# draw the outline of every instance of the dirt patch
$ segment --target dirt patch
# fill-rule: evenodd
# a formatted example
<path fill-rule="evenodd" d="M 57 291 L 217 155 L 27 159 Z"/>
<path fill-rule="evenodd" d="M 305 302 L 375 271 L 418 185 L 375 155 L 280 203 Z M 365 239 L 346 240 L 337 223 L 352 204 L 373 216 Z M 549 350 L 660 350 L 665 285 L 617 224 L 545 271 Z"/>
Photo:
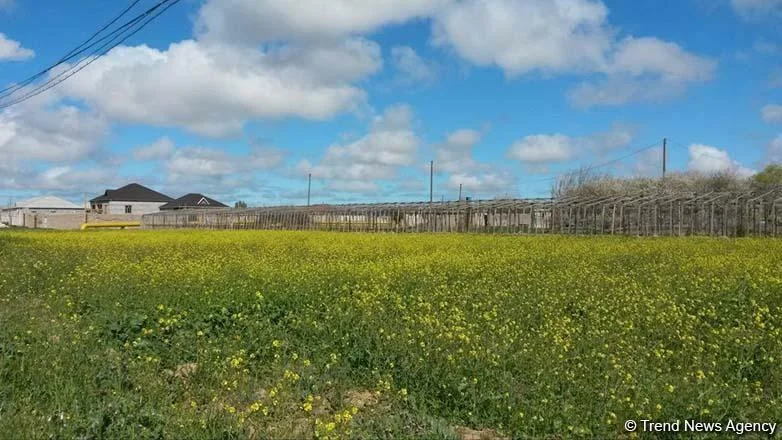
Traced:
<path fill-rule="evenodd" d="M 367 390 L 351 390 L 346 393 L 345 402 L 346 404 L 354 406 L 360 410 L 377 404 L 379 400 L 377 393 Z"/>
<path fill-rule="evenodd" d="M 198 363 L 188 363 L 177 366 L 174 372 L 174 376 L 180 379 L 184 380 L 196 374 L 198 369 Z"/>
<path fill-rule="evenodd" d="M 178 365 L 174 370 L 168 369 L 164 370 L 164 374 L 170 377 L 179 379 L 183 381 L 187 381 L 191 377 L 197 373 L 198 369 L 198 363 L 186 363 Z"/>
<path fill-rule="evenodd" d="M 460 440 L 510 440 L 510 437 L 503 437 L 499 435 L 496 431 L 492 429 L 476 430 L 470 428 L 457 426 L 454 430 Z"/>

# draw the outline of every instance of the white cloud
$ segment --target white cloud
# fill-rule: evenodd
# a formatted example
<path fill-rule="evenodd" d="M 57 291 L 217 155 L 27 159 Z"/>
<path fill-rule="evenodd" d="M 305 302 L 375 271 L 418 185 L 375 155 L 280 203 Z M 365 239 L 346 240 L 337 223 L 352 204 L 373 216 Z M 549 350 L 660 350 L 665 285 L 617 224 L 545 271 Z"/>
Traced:
<path fill-rule="evenodd" d="M 511 77 L 538 70 L 546 72 L 573 72 L 601 70 L 605 64 L 605 53 L 611 48 L 612 32 L 606 25 L 608 10 L 601 2 L 589 0 L 530 0 L 526 1 L 508 0 L 464 0 L 444 9 L 435 18 L 433 29 L 433 43 L 441 47 L 450 47 L 461 57 L 480 66 L 499 66 Z"/>
<path fill-rule="evenodd" d="M 763 120 L 769 123 L 782 123 L 782 105 L 767 105 L 762 108 L 762 116 Z"/>
<path fill-rule="evenodd" d="M 676 44 L 663 41 L 656 38 L 636 38 L 628 37 L 618 44 L 605 70 L 606 78 L 593 82 L 584 82 L 569 92 L 569 98 L 576 106 L 585 108 L 597 105 L 615 106 L 634 102 L 657 101 L 677 96 L 683 93 L 690 83 L 709 81 L 713 76 L 717 65 L 714 61 L 688 53 Z"/>
<path fill-rule="evenodd" d="M 376 44 L 365 40 L 356 39 L 332 44 L 303 47 L 283 46 L 262 52 L 255 49 L 220 45 L 210 45 L 190 40 L 172 44 L 165 52 L 145 46 L 117 48 L 62 85 L 63 91 L 70 96 L 85 99 L 90 105 L 115 120 L 161 126 L 179 126 L 195 133 L 210 136 L 222 136 L 239 132 L 248 119 L 298 117 L 317 120 L 327 119 L 341 112 L 357 108 L 364 100 L 364 92 L 350 83 L 379 69 L 381 65 L 380 51 Z"/>
<path fill-rule="evenodd" d="M 96 192 L 96 188 L 102 188 L 106 186 L 115 186 L 122 183 L 122 177 L 114 170 L 92 164 L 80 165 L 56 165 L 39 169 L 28 164 L 10 164 L 0 162 L 0 187 L 8 189 L 28 191 L 33 190 L 44 191 L 59 194 L 76 195 L 80 200 L 85 193 L 90 194 Z"/>
<path fill-rule="evenodd" d="M 473 149 L 477 143 L 481 140 L 481 133 L 475 130 L 463 129 L 449 134 L 444 142 L 437 147 L 435 164 L 438 172 L 453 173 L 462 173 L 466 171 L 473 171 L 480 167 L 473 158 Z"/>
<path fill-rule="evenodd" d="M 462 185 L 463 195 L 480 196 L 493 195 L 495 196 L 501 193 L 506 193 L 515 191 L 515 178 L 506 170 L 495 172 L 471 173 L 458 173 L 450 175 L 447 182 L 448 188 L 455 189 Z"/>
<path fill-rule="evenodd" d="M 573 139 L 568 136 L 560 134 L 540 134 L 527 136 L 521 140 L 514 142 L 507 154 L 509 158 L 533 165 L 538 164 L 569 161 L 574 158 L 576 154 Z"/>
<path fill-rule="evenodd" d="M 427 84 L 434 82 L 438 75 L 438 70 L 437 65 L 433 62 L 426 60 L 419 56 L 413 48 L 406 46 L 395 46 L 391 50 L 392 63 L 398 74 L 398 80 L 402 85 Z"/>
<path fill-rule="evenodd" d="M 619 123 L 615 123 L 609 130 L 591 135 L 581 141 L 587 148 L 599 153 L 605 153 L 629 145 L 635 137 L 636 130 L 633 126 Z"/>
<path fill-rule="evenodd" d="M 572 104 L 579 108 L 588 108 L 596 106 L 619 106 L 630 103 L 645 102 L 658 102 L 679 96 L 686 90 L 686 86 L 681 83 L 662 82 L 654 79 L 640 79 L 628 77 L 610 77 L 599 81 L 582 83 L 568 92 L 568 97 Z"/>
<path fill-rule="evenodd" d="M 513 143 L 507 153 L 507 157 L 532 166 L 565 162 L 575 159 L 581 155 L 587 153 L 602 154 L 618 148 L 626 146 L 632 141 L 635 131 L 631 126 L 620 124 L 614 124 L 608 131 L 596 133 L 585 137 L 572 137 L 561 134 L 543 134 L 531 135 Z"/>
<path fill-rule="evenodd" d="M 257 196 L 260 189 L 268 190 L 272 186 L 262 180 L 265 174 L 281 165 L 285 157 L 284 151 L 273 148 L 255 146 L 245 153 L 235 153 L 216 148 L 196 146 L 176 148 L 169 158 L 162 163 L 160 168 L 151 173 L 145 181 L 154 181 L 169 194 L 183 194 L 195 191 L 210 195 L 222 201 L 231 200 L 241 191 L 246 190 Z"/>
<path fill-rule="evenodd" d="M 583 83 L 570 92 L 570 98 L 579 108 L 597 105 L 618 105 L 630 102 L 655 101 L 681 95 L 691 83 L 707 81 L 713 77 L 716 65 L 712 60 L 689 53 L 676 44 L 650 37 L 640 38 L 628 37 L 617 41 L 617 32 L 608 24 L 608 9 L 601 1 L 593 0 L 465 0 L 442 10 L 434 19 L 433 42 L 438 46 L 451 48 L 461 57 L 479 66 L 499 66 L 510 78 L 532 72 L 598 74 L 604 76 L 596 81 Z"/>
<path fill-rule="evenodd" d="M 133 158 L 139 161 L 162 160 L 169 158 L 173 153 L 175 149 L 174 143 L 167 137 L 162 137 L 151 144 L 144 146 L 138 147 L 133 150 Z"/>
<path fill-rule="evenodd" d="M 689 146 L 689 156 L 688 169 L 694 171 L 706 174 L 721 172 L 732 172 L 742 176 L 748 176 L 754 174 L 754 170 L 745 167 L 738 162 L 732 159 L 727 151 L 711 146 L 700 144 L 693 144 Z"/>
<path fill-rule="evenodd" d="M 338 181 L 342 183 L 331 183 L 332 188 L 340 187 L 344 190 L 359 188 L 358 182 L 370 182 L 395 178 L 399 168 L 413 165 L 420 141 L 413 128 L 413 113 L 409 106 L 397 105 L 388 108 L 384 113 L 374 119 L 368 134 L 355 141 L 343 144 L 335 144 L 328 147 L 324 156 L 320 163 L 314 165 L 307 161 L 300 162 L 297 166 L 297 170 L 302 173 L 312 173 L 313 178 Z"/>
<path fill-rule="evenodd" d="M 8 38 L 4 33 L 0 33 L 0 61 L 20 61 L 29 59 L 35 56 L 34 51 L 23 47 L 19 42 Z M 4 7 L 2 3 L 0 3 L 0 8 Z"/>
<path fill-rule="evenodd" d="M 403 23 L 412 19 L 428 17 L 442 6 L 449 4 L 453 0 L 331 0 L 327 2 L 318 0 L 208 0 L 199 12 L 196 26 L 199 38 L 228 42 L 254 44 L 272 41 L 318 41 L 338 39 L 350 35 L 369 33 L 385 25 Z"/>
<path fill-rule="evenodd" d="M 677 44 L 663 41 L 653 37 L 638 38 L 628 37 L 621 41 L 616 48 L 607 70 L 608 74 L 628 74 L 634 77 L 640 77 L 646 75 L 658 75 L 663 82 L 681 82 L 704 81 L 712 78 L 716 65 L 714 61 L 691 54 L 685 51 Z"/>
<path fill-rule="evenodd" d="M 261 170 L 266 170 L 274 168 L 280 165 L 284 159 L 284 153 L 280 150 L 269 148 L 255 148 L 248 154 L 230 154 L 220 149 L 201 147 L 185 147 L 175 150 L 165 165 L 169 181 L 177 182 L 186 181 L 199 181 L 203 179 L 212 179 L 221 180 L 228 179 L 245 174 L 251 175 Z"/>
<path fill-rule="evenodd" d="M 446 187 L 452 190 L 458 189 L 461 184 L 465 192 L 474 196 L 491 194 L 495 195 L 501 191 L 505 191 L 514 185 L 515 179 L 509 171 L 499 164 L 490 164 L 477 161 L 473 156 L 473 151 L 482 138 L 482 133 L 476 130 L 466 129 L 460 129 L 449 134 L 444 141 L 436 147 L 435 172 L 440 173 L 447 173 Z"/>
<path fill-rule="evenodd" d="M 782 14 L 782 0 L 731 0 L 731 3 L 736 12 L 744 19 L 757 19 Z"/>
<path fill-rule="evenodd" d="M 56 166 L 45 170 L 41 172 L 25 186 L 25 187 L 46 190 L 66 191 L 91 193 L 97 192 L 96 188 L 107 186 L 120 183 L 121 179 L 115 171 L 100 167 Z"/>
<path fill-rule="evenodd" d="M 105 119 L 93 113 L 82 111 L 72 106 L 41 106 L 40 101 L 32 100 L 0 112 L 0 162 L 18 162 L 41 161 L 66 163 L 78 161 L 90 157 L 98 152 L 100 140 L 108 133 L 108 124 Z"/>

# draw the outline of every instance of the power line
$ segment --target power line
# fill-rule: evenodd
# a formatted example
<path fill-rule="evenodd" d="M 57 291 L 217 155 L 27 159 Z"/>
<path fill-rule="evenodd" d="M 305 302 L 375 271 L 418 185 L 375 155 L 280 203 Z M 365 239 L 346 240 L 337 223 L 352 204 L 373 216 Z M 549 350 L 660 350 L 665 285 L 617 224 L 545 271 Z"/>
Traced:
<path fill-rule="evenodd" d="M 118 15 L 100 29 L 89 38 L 74 48 L 64 56 L 60 60 L 41 71 L 31 76 L 20 82 L 11 85 L 1 90 L 0 91 L 0 99 L 12 94 L 16 91 L 31 83 L 65 62 L 82 53 L 87 49 L 95 44 L 86 47 L 83 47 L 89 43 L 125 15 L 141 1 L 135 0 Z"/>
<path fill-rule="evenodd" d="M 135 7 L 141 0 L 134 0 L 129 6 L 125 8 L 122 12 L 96 32 L 88 39 L 65 55 L 66 56 L 57 63 L 60 64 L 66 60 L 85 45 L 89 43 L 104 31 L 110 27 L 115 23 L 122 17 Z"/>
<path fill-rule="evenodd" d="M 74 65 L 45 82 L 24 95 L 7 103 L 0 104 L 0 109 L 4 109 L 27 100 L 44 92 L 60 84 L 85 68 L 114 48 L 118 46 L 137 33 L 160 15 L 181 0 L 163 0 L 143 13 L 113 31 L 108 35 L 103 37 L 91 45 L 90 47 L 111 38 L 108 42 L 104 44 Z M 75 53 L 70 58 L 86 51 L 87 47 Z M 159 12 L 155 13 L 160 7 L 168 2 L 168 5 Z M 142 23 L 140 25 L 134 28 L 138 23 Z M 129 33 L 123 36 L 127 31 Z"/>
<path fill-rule="evenodd" d="M 1 110 L 25 101 L 57 86 L 90 65 L 101 57 L 133 36 L 181 0 L 162 0 L 154 6 L 95 42 L 86 48 L 78 50 L 69 56 L 63 57 L 64 61 L 85 52 L 89 48 L 109 38 L 109 41 L 98 48 L 74 65 L 20 97 L 0 105 Z M 7 97 L 19 89 L 17 89 L 1 97 Z M 49 71 L 62 62 L 46 70 Z"/>
<path fill-rule="evenodd" d="M 611 165 L 620 162 L 643 152 L 659 147 L 661 144 L 654 144 L 633 151 L 630 153 L 621 157 L 613 159 L 609 161 L 594 165 L 584 168 L 585 171 L 589 171 Z M 522 185 L 530 183 L 535 183 L 551 181 L 555 181 L 561 177 L 562 175 L 576 170 L 577 169 L 570 169 L 572 170 L 558 173 L 556 176 L 538 179 L 529 180 L 521 183 L 518 185 Z"/>

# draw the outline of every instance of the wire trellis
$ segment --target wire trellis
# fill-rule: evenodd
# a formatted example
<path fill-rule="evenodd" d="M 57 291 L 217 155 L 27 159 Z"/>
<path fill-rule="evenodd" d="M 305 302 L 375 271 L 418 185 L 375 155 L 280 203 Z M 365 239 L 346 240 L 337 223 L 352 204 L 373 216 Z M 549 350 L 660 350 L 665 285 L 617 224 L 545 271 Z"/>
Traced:
<path fill-rule="evenodd" d="M 692 235 L 721 236 L 777 236 L 782 234 L 782 188 L 760 192 L 713 192 L 698 194 L 635 193 L 587 198 L 578 197 L 406 203 L 352 204 L 298 206 L 285 206 L 239 209 L 208 209 L 161 212 L 142 216 L 142 227 L 149 229 L 174 228 L 291 230 L 314 230 L 351 232 L 444 233 L 572 234 L 587 235 L 687 236 Z"/>

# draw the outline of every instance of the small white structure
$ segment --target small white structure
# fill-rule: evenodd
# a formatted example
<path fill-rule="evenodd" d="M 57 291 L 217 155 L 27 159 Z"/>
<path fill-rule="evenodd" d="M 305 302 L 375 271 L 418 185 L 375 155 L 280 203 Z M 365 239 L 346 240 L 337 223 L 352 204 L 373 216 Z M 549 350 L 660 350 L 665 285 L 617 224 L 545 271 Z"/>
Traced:
<path fill-rule="evenodd" d="M 102 195 L 90 200 L 90 206 L 92 211 L 99 214 L 120 215 L 134 216 L 158 212 L 161 206 L 174 200 L 170 197 L 143 186 L 136 183 L 133 183 L 114 190 L 107 189 Z"/>
<path fill-rule="evenodd" d="M 75 214 L 84 211 L 84 208 L 64 199 L 54 196 L 43 196 L 29 199 L 21 202 L 17 202 L 14 206 L 0 210 L 0 223 L 12 226 L 40 227 L 36 224 L 38 219 L 54 215 Z"/>

